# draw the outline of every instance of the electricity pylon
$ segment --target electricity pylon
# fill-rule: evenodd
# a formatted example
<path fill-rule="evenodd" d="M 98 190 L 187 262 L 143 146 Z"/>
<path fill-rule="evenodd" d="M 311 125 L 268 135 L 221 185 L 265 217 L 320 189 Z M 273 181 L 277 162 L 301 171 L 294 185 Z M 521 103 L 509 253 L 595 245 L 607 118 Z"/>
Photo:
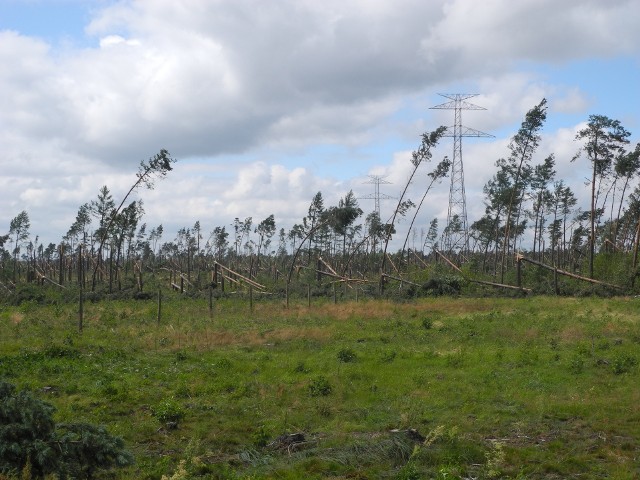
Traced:
<path fill-rule="evenodd" d="M 370 180 L 362 183 L 369 184 L 375 184 L 375 189 L 373 194 L 368 194 L 359 198 L 364 199 L 373 199 L 375 202 L 374 211 L 378 214 L 378 218 L 381 219 L 380 214 L 380 199 L 390 199 L 395 198 L 385 194 L 380 193 L 380 184 L 391 184 L 391 182 L 384 180 L 385 176 L 372 175 L 368 175 Z"/>
<path fill-rule="evenodd" d="M 455 113 L 454 118 L 454 125 L 448 127 L 444 136 L 453 137 L 454 141 L 453 150 L 453 157 L 451 165 L 451 181 L 447 219 L 447 223 L 442 235 L 441 243 L 446 251 L 461 250 L 468 251 L 468 231 L 464 176 L 462 157 L 462 137 L 492 137 L 494 136 L 462 125 L 461 120 L 461 110 L 486 110 L 486 109 L 468 102 L 466 100 L 479 94 L 438 94 L 451 100 L 450 101 L 430 108 L 433 109 L 453 109 Z"/>

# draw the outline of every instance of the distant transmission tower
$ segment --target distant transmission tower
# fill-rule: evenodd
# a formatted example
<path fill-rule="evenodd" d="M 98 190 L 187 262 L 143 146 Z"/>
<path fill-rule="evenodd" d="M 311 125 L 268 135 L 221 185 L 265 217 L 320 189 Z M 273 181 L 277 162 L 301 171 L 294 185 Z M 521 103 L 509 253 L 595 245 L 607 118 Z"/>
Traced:
<path fill-rule="evenodd" d="M 359 198 L 364 199 L 373 199 L 375 202 L 374 212 L 375 211 L 380 219 L 380 199 L 390 199 L 395 198 L 379 192 L 380 191 L 380 184 L 391 184 L 391 182 L 384 180 L 385 176 L 372 175 L 368 175 L 370 180 L 362 183 L 369 184 L 375 184 L 375 189 L 373 194 L 369 194 Z"/>
<path fill-rule="evenodd" d="M 454 137 L 453 154 L 451 169 L 451 181 L 448 210 L 447 223 L 442 236 L 442 244 L 446 252 L 458 249 L 464 251 L 468 250 L 468 229 L 462 153 L 462 137 L 494 137 L 489 134 L 463 126 L 461 122 L 461 110 L 487 110 L 484 108 L 465 101 L 479 94 L 438 94 L 451 100 L 451 101 L 430 108 L 433 109 L 453 109 L 455 112 L 454 125 L 448 128 L 444 136 Z"/>

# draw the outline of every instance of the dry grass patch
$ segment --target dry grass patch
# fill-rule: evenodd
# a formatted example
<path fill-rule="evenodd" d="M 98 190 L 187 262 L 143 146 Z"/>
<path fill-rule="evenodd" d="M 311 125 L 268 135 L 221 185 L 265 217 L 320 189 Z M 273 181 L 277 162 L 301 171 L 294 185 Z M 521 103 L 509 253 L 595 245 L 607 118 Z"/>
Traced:
<path fill-rule="evenodd" d="M 326 341 L 330 339 L 333 333 L 327 328 L 310 327 L 308 328 L 284 328 L 268 332 L 264 336 L 267 340 L 280 341 L 282 342 L 301 339 L 309 339 L 321 341 Z"/>
<path fill-rule="evenodd" d="M 579 324 L 573 324 L 568 326 L 561 330 L 558 334 L 558 338 L 562 341 L 566 343 L 573 343 L 580 340 L 587 338 L 584 327 Z"/>
<path fill-rule="evenodd" d="M 378 301 L 376 302 L 351 302 L 335 304 L 327 304 L 322 306 L 322 312 L 323 316 L 327 316 L 333 319 L 342 321 L 349 320 L 356 316 L 366 319 L 376 318 L 376 319 L 389 317 L 397 313 L 399 307 L 404 307 L 405 312 L 408 306 L 400 306 L 387 301 Z M 311 311 L 314 310 L 312 306 Z"/>

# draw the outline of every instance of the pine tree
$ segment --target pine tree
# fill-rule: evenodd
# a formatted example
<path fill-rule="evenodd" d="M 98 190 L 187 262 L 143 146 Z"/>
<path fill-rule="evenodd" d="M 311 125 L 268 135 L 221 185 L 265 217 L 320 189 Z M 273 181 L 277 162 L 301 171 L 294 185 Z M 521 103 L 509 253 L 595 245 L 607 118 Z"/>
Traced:
<path fill-rule="evenodd" d="M 26 391 L 17 392 L 14 385 L 0 380 L 0 474 L 14 475 L 20 472 L 31 470 L 32 475 L 41 476 L 55 474 L 62 478 L 92 478 L 96 470 L 132 465 L 133 457 L 125 448 L 122 440 L 109 434 L 103 427 L 87 424 L 56 424 L 53 419 L 54 407 L 36 398 Z"/>
<path fill-rule="evenodd" d="M 614 120 L 602 115 L 590 115 L 589 120 L 586 127 L 577 133 L 576 140 L 584 142 L 581 150 L 587 157 L 591 163 L 592 168 L 591 189 L 590 225 L 589 244 L 589 277 L 594 278 L 594 258 L 596 238 L 596 226 L 598 215 L 598 198 L 602 181 L 610 175 L 614 159 L 616 155 L 628 141 L 630 134 L 621 124 L 618 120 Z M 574 159 L 579 158 L 579 153 Z"/>

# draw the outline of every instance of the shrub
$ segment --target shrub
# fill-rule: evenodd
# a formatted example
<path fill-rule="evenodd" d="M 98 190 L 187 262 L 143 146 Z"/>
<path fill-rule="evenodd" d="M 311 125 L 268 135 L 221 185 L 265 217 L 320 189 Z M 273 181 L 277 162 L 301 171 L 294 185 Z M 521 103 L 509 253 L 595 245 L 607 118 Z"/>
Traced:
<path fill-rule="evenodd" d="M 571 360 L 569 366 L 569 370 L 574 374 L 581 374 L 584 370 L 585 362 L 583 357 L 579 355 L 574 355 Z"/>
<path fill-rule="evenodd" d="M 59 460 L 56 451 L 52 448 L 55 435 L 55 424 L 52 418 L 54 407 L 33 397 L 27 392 L 16 392 L 14 386 L 0 380 L 0 473 L 8 473 L 21 471 L 30 461 L 32 470 L 37 476 L 57 471 L 59 467 Z"/>
<path fill-rule="evenodd" d="M 178 423 L 184 416 L 184 411 L 179 403 L 172 397 L 164 400 L 152 408 L 153 415 L 162 423 L 173 422 Z"/>
<path fill-rule="evenodd" d="M 396 476 L 396 480 L 419 480 L 425 477 L 416 464 L 416 463 L 411 460 L 401 468 L 400 468 Z"/>
<path fill-rule="evenodd" d="M 0 473 L 7 474 L 29 471 L 36 476 L 55 474 L 63 478 L 91 478 L 96 470 L 129 465 L 133 463 L 133 457 L 125 448 L 122 440 L 109 434 L 103 427 L 80 423 L 76 424 L 55 424 L 52 417 L 55 410 L 53 406 L 34 397 L 26 391 L 17 392 L 13 385 L 0 380 Z"/>
<path fill-rule="evenodd" d="M 454 275 L 444 275 L 440 277 L 431 278 L 425 283 L 421 287 L 424 294 L 431 294 L 436 296 L 449 295 L 456 295 L 460 293 L 462 288 L 462 278 Z"/>
<path fill-rule="evenodd" d="M 393 362 L 397 355 L 397 352 L 394 350 L 393 350 L 383 353 L 383 354 L 381 359 L 383 363 L 389 363 Z"/>
<path fill-rule="evenodd" d="M 330 395 L 332 391 L 332 387 L 328 380 L 323 376 L 319 376 L 312 380 L 308 387 L 310 395 L 314 397 L 322 396 L 326 396 Z"/>
<path fill-rule="evenodd" d="M 356 361 L 357 357 L 356 353 L 352 350 L 347 348 L 348 349 L 342 349 L 337 353 L 337 357 L 339 361 L 344 363 L 348 363 Z"/>
<path fill-rule="evenodd" d="M 614 358 L 612 363 L 613 373 L 619 375 L 628 372 L 639 363 L 636 358 L 627 354 L 620 354 Z"/>
<path fill-rule="evenodd" d="M 252 438 L 254 446 L 261 448 L 265 447 L 269 443 L 270 435 L 262 424 L 257 431 L 253 433 Z"/>
<path fill-rule="evenodd" d="M 101 469 L 108 469 L 114 466 L 126 466 L 133 463 L 133 457 L 124 447 L 123 439 L 110 435 L 103 426 L 81 423 L 75 424 L 61 424 L 57 425 L 58 440 L 64 461 L 60 472 L 73 478 L 92 478 L 95 471 Z"/>
<path fill-rule="evenodd" d="M 305 364 L 303 361 L 299 361 L 294 368 L 294 372 L 299 373 L 308 373 L 311 371 L 310 370 Z"/>
<path fill-rule="evenodd" d="M 80 357 L 80 352 L 75 349 L 70 347 L 53 344 L 46 347 L 43 351 L 43 355 L 48 358 L 69 358 L 71 359 Z"/>

